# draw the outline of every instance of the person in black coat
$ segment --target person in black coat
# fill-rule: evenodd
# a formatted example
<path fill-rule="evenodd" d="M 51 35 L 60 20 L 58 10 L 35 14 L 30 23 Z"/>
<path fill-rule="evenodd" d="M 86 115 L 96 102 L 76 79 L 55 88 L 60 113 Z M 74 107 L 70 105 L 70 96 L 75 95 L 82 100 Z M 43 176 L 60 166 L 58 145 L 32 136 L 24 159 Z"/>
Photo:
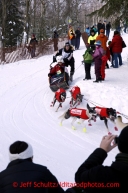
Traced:
<path fill-rule="evenodd" d="M 106 25 L 106 35 L 108 38 L 109 40 L 109 36 L 111 27 L 111 23 L 109 21 Z"/>
<path fill-rule="evenodd" d="M 29 50 L 31 54 L 32 59 L 34 57 L 35 57 L 36 46 L 38 43 L 38 41 L 36 39 L 35 34 L 32 34 L 31 39 L 29 45 Z"/>
<path fill-rule="evenodd" d="M 54 51 L 58 51 L 58 40 L 59 36 L 56 30 L 55 29 L 53 36 L 54 47 Z"/>
<path fill-rule="evenodd" d="M 5 170 L 0 173 L 0 193 L 55 193 L 53 192 L 60 193 L 64 193 L 64 191 L 60 186 L 56 178 L 46 167 L 32 162 L 33 156 L 33 150 L 31 145 L 25 142 L 19 141 L 17 141 L 11 145 L 9 149 L 9 154 L 10 162 Z"/>
<path fill-rule="evenodd" d="M 78 50 L 80 45 L 80 39 L 81 35 L 80 28 L 77 28 L 76 32 L 75 30 L 76 38 L 75 45 L 75 49 Z"/>
<path fill-rule="evenodd" d="M 100 34 L 100 30 L 103 29 L 103 24 L 101 22 L 101 20 L 100 20 L 97 25 L 98 35 Z"/>
<path fill-rule="evenodd" d="M 106 27 L 106 21 L 104 21 L 102 25 L 102 30 L 103 28 L 105 33 Z"/>
<path fill-rule="evenodd" d="M 75 61 L 73 55 L 73 50 L 74 52 L 73 46 L 71 46 L 69 42 L 66 42 L 64 48 L 60 49 L 53 57 L 53 62 L 56 62 L 56 57 L 60 55 L 62 55 L 64 62 L 65 66 L 68 67 L 68 64 L 71 68 L 70 73 L 70 79 L 72 82 L 74 72 L 75 70 Z"/>
<path fill-rule="evenodd" d="M 112 135 L 104 136 L 101 142 L 100 147 L 95 150 L 85 161 L 78 169 L 75 175 L 75 182 L 79 184 L 83 182 L 86 187 L 85 189 L 84 187 L 86 193 L 114 193 L 118 193 L 127 192 L 128 180 L 127 178 L 128 174 L 128 126 L 124 127 L 126 128 L 123 128 L 119 136 Z M 116 161 L 112 162 L 111 166 L 106 166 L 102 165 L 107 156 L 107 153 L 116 147 L 117 145 L 120 152 L 116 155 L 115 160 Z"/>

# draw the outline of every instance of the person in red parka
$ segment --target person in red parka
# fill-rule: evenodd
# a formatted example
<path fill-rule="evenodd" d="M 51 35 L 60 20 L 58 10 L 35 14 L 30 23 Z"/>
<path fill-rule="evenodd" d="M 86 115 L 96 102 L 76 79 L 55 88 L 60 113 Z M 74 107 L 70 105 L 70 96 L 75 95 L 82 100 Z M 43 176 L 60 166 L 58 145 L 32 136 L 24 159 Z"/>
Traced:
<path fill-rule="evenodd" d="M 102 58 L 101 73 L 101 78 L 104 82 L 105 78 L 105 67 L 108 59 L 106 55 L 103 55 Z"/>
<path fill-rule="evenodd" d="M 108 47 L 107 46 L 106 53 L 105 55 L 105 50 L 102 57 L 101 73 L 101 78 L 104 82 L 105 78 L 105 68 L 109 68 L 109 66 L 107 62 L 109 59 L 110 61 L 110 51 Z"/>
<path fill-rule="evenodd" d="M 51 76 L 54 77 L 52 76 L 56 77 L 63 73 L 64 73 L 64 62 L 62 58 L 62 56 L 58 56 L 57 59 L 57 64 L 53 67 L 51 69 L 49 74 L 48 75 L 50 78 Z"/>
<path fill-rule="evenodd" d="M 122 59 L 121 55 L 122 49 L 122 41 L 123 43 L 122 37 L 121 37 L 119 32 L 118 31 L 114 31 L 114 35 L 111 43 L 109 47 L 112 49 L 114 64 L 114 68 L 118 68 L 118 63 L 121 67 L 122 63 Z M 119 63 L 118 61 L 119 58 Z"/>

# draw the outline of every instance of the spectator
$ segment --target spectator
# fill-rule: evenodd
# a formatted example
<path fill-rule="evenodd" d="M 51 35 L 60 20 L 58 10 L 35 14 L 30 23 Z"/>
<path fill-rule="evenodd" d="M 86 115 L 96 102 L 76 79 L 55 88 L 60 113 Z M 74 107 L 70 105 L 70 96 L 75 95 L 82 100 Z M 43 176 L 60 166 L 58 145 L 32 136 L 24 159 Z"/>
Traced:
<path fill-rule="evenodd" d="M 21 193 L 54 193 L 54 192 L 58 193 L 62 193 L 64 192 L 62 188 L 60 187 L 56 178 L 47 168 L 47 167 L 37 164 L 33 163 L 33 149 L 31 145 L 25 142 L 21 141 L 17 141 L 10 145 L 9 150 L 9 154 L 10 162 L 5 170 L 0 173 L 0 193 L 12 193 L 16 192 Z M 49 183 L 56 184 L 56 188 L 50 187 Z M 43 182 L 45 185 L 45 187 L 43 187 Z"/>
<path fill-rule="evenodd" d="M 74 50 L 72 44 L 71 46 L 69 42 L 66 42 L 64 48 L 61 48 L 55 55 L 54 57 L 53 55 L 53 62 L 56 62 L 56 56 L 60 56 L 60 54 L 63 58 L 65 65 L 66 66 L 68 67 L 69 64 L 71 68 L 70 73 L 70 80 L 72 81 L 73 76 L 75 69 L 74 64 L 75 66 L 75 61 L 73 56 L 73 52 Z"/>
<path fill-rule="evenodd" d="M 115 20 L 115 24 L 116 32 L 117 30 L 120 34 L 121 28 L 120 24 L 120 20 L 117 16 L 117 19 Z"/>
<path fill-rule="evenodd" d="M 100 34 L 100 30 L 103 29 L 103 24 L 101 22 L 101 20 L 100 20 L 97 25 L 98 32 L 98 36 Z"/>
<path fill-rule="evenodd" d="M 80 45 L 80 40 L 81 34 L 79 26 L 75 32 L 76 37 L 75 44 L 75 49 L 78 50 Z"/>
<path fill-rule="evenodd" d="M 113 61 L 113 57 L 112 48 L 109 47 L 111 43 L 111 41 L 108 41 L 108 48 L 110 53 L 110 57 L 111 65 L 110 67 L 114 67 Z"/>
<path fill-rule="evenodd" d="M 54 51 L 58 51 L 58 38 L 59 36 L 56 30 L 55 30 L 53 35 L 54 47 Z"/>
<path fill-rule="evenodd" d="M 114 64 L 114 68 L 118 68 L 118 63 L 121 67 L 122 63 L 122 59 L 121 55 L 122 49 L 122 44 L 123 42 L 122 37 L 121 37 L 119 32 L 118 31 L 114 31 L 114 35 L 111 43 L 109 47 L 111 48 L 109 49 L 112 49 Z M 119 63 L 118 61 L 119 58 Z"/>
<path fill-rule="evenodd" d="M 101 33 L 97 36 L 96 41 L 100 40 L 101 41 L 101 45 L 104 50 L 106 51 L 107 47 L 106 45 L 107 43 L 108 38 L 107 37 L 104 33 L 105 33 L 103 28 L 102 30 L 101 28 L 100 32 Z"/>
<path fill-rule="evenodd" d="M 91 72 L 90 74 L 92 59 L 93 61 L 92 54 L 92 49 L 90 48 L 90 44 L 87 43 L 86 45 L 87 51 L 86 49 L 84 56 L 83 54 L 84 62 L 85 74 L 85 78 L 82 80 L 87 80 L 91 79 Z"/>
<path fill-rule="evenodd" d="M 72 26 L 69 26 L 68 36 L 69 38 L 69 43 L 74 46 L 75 49 L 75 34 L 74 30 Z"/>
<path fill-rule="evenodd" d="M 88 42 L 93 50 L 95 50 L 95 43 L 97 36 L 97 35 L 94 30 L 93 28 L 90 32 L 90 35 L 88 39 Z"/>
<path fill-rule="evenodd" d="M 122 32 L 123 33 L 124 24 L 122 20 L 120 20 L 120 31 L 121 29 L 120 34 Z"/>
<path fill-rule="evenodd" d="M 109 47 L 107 47 L 106 51 L 107 61 L 109 60 L 110 62 L 110 55 L 111 55 Z M 109 66 L 107 62 L 106 61 L 106 68 L 109 68 Z"/>
<path fill-rule="evenodd" d="M 127 25 L 125 22 L 124 27 L 124 31 L 126 34 Z"/>
<path fill-rule="evenodd" d="M 36 46 L 38 43 L 38 41 L 36 39 L 35 34 L 32 34 L 31 39 L 29 45 L 29 50 L 31 54 L 32 59 L 34 57 L 35 57 Z"/>
<path fill-rule="evenodd" d="M 90 35 L 90 29 L 88 25 L 86 25 L 86 27 L 85 31 L 88 35 L 89 37 Z"/>
<path fill-rule="evenodd" d="M 127 33 L 127 30 L 126 32 L 128 25 L 128 20 L 126 20 L 124 26 L 124 32 Z"/>
<path fill-rule="evenodd" d="M 94 30 L 95 34 L 98 32 L 97 29 L 97 25 L 96 24 L 90 28 L 92 29 L 90 30 Z"/>
<path fill-rule="evenodd" d="M 105 53 L 104 53 L 102 57 L 101 71 L 101 78 L 103 82 L 105 79 L 105 68 L 108 58 Z"/>
<path fill-rule="evenodd" d="M 109 36 L 111 27 L 111 23 L 109 21 L 106 25 L 106 35 L 108 38 L 109 40 Z"/>
<path fill-rule="evenodd" d="M 95 70 L 96 80 L 92 82 L 96 83 L 100 82 L 102 80 L 101 75 L 101 70 L 102 58 L 104 51 L 102 47 L 101 46 L 101 41 L 97 40 L 99 41 L 96 41 L 95 46 L 96 44 L 96 48 L 94 53 L 93 56 L 94 61 L 95 65 Z"/>
<path fill-rule="evenodd" d="M 106 21 L 104 21 L 102 25 L 102 30 L 103 28 L 105 33 L 106 27 Z"/>
<path fill-rule="evenodd" d="M 112 193 L 116 192 L 117 193 L 126 192 L 127 188 L 127 177 L 126 177 L 128 173 L 128 126 L 126 126 L 121 132 L 119 136 L 117 137 L 114 135 L 104 136 L 100 144 L 100 148 L 97 148 L 85 161 L 78 169 L 75 175 L 75 179 L 76 183 L 80 183 L 82 182 L 88 184 L 89 181 L 90 186 L 86 187 L 85 192 L 90 193 Z M 106 166 L 102 165 L 106 157 L 107 157 L 107 153 L 117 146 L 120 152 L 116 155 L 115 160 L 115 162 L 112 162 L 111 166 Z M 107 183 L 109 187 L 107 189 Z M 92 187 L 91 189 L 91 185 L 92 183 Z M 112 141 L 114 140 L 115 142 Z"/>

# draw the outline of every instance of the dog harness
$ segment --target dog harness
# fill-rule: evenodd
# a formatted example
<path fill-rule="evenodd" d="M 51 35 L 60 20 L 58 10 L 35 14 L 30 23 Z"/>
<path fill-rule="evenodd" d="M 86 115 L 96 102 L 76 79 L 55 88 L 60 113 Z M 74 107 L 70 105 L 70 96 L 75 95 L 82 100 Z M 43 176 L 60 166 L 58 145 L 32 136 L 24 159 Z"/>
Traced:
<path fill-rule="evenodd" d="M 58 89 L 55 93 L 55 97 L 58 102 L 62 102 L 61 98 L 61 94 L 64 93 L 66 94 L 66 91 L 62 88 Z M 63 102 L 64 102 L 64 101 L 63 100 Z"/>
<path fill-rule="evenodd" d="M 96 106 L 95 109 L 96 113 L 100 115 L 102 117 L 110 118 L 109 117 L 107 113 L 107 108 L 104 108 Z"/>
<path fill-rule="evenodd" d="M 70 91 L 73 99 L 76 100 L 77 100 L 77 95 L 80 94 L 81 94 L 80 88 L 78 86 L 74 86 L 71 90 L 72 91 Z"/>
<path fill-rule="evenodd" d="M 77 109 L 79 108 L 75 109 L 77 108 L 72 108 L 70 111 L 70 115 L 72 116 L 86 120 L 89 119 L 89 118 L 86 113 L 86 110 L 84 109 Z"/>

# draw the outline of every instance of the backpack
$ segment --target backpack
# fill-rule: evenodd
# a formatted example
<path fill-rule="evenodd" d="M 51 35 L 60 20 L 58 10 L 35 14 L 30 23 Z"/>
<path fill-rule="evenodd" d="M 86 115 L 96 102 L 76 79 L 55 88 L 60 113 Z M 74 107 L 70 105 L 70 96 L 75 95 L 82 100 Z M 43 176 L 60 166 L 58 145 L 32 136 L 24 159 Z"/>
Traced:
<path fill-rule="evenodd" d="M 83 56 L 85 62 L 88 61 L 90 61 L 90 64 L 93 60 L 93 58 L 92 55 L 88 52 L 90 51 L 86 51 L 84 55 Z"/>

